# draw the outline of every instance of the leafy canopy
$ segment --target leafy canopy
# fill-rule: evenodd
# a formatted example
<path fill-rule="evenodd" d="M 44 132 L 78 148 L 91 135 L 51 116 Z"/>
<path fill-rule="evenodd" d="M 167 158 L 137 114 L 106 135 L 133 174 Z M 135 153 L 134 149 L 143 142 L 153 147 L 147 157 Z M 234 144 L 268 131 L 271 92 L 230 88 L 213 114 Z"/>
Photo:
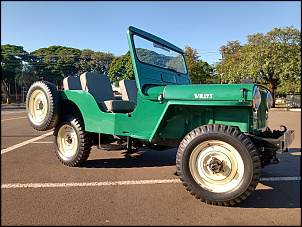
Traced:
<path fill-rule="evenodd" d="M 115 84 L 115 86 L 118 86 L 120 80 L 125 79 L 134 80 L 135 78 L 132 63 L 130 52 L 129 50 L 125 55 L 123 55 L 114 58 L 111 64 L 108 75 L 111 81 L 111 82 Z"/>
<path fill-rule="evenodd" d="M 223 72 L 223 81 L 229 83 L 240 83 L 240 80 L 244 78 L 252 78 L 254 82 L 266 85 L 271 91 L 274 98 L 275 98 L 276 91 L 283 95 L 288 92 L 298 91 L 301 85 L 301 31 L 300 31 L 292 26 L 289 27 L 281 28 L 276 28 L 266 33 L 268 34 L 259 33 L 247 36 L 247 44 L 241 46 L 239 40 L 228 42 L 226 46 L 221 46 L 220 50 L 223 55 L 223 61 L 217 65 L 216 70 Z"/>

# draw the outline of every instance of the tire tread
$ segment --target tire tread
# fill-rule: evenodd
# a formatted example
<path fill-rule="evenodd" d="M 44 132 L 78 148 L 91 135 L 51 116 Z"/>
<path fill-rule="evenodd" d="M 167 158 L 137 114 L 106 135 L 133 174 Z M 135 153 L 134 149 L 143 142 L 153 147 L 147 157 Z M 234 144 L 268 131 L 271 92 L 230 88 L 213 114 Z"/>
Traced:
<path fill-rule="evenodd" d="M 259 181 L 261 173 L 261 163 L 259 154 L 257 151 L 255 146 L 251 140 L 237 128 L 225 125 L 219 124 L 211 124 L 207 125 L 201 126 L 193 130 L 185 136 L 179 146 L 176 157 L 176 166 L 178 175 L 183 184 L 190 193 L 192 195 L 203 202 L 210 204 L 222 206 L 232 206 L 245 200 L 255 189 Z M 253 164 L 253 175 L 250 184 L 246 190 L 235 198 L 231 199 L 227 201 L 216 201 L 208 199 L 204 197 L 197 192 L 192 185 L 187 182 L 182 171 L 182 165 L 181 161 L 185 150 L 187 145 L 193 140 L 197 137 L 204 134 L 213 133 L 217 133 L 217 132 L 226 134 L 232 136 L 245 145 L 251 157 Z"/>

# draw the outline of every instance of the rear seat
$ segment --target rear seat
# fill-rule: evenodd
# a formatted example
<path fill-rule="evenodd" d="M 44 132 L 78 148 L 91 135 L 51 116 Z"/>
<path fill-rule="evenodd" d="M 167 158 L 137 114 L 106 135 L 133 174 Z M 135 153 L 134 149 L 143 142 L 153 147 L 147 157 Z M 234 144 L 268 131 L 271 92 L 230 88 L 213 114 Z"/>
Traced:
<path fill-rule="evenodd" d="M 133 80 L 124 79 L 119 82 L 120 89 L 123 99 L 123 100 L 127 100 L 132 101 L 136 103 L 137 103 L 137 94 L 138 90 L 136 85 L 136 81 L 134 80 Z"/>
<path fill-rule="evenodd" d="M 113 92 L 109 77 L 103 74 L 91 73 L 85 72 L 87 73 L 83 73 L 80 77 L 80 80 L 82 89 L 87 91 L 90 92 L 97 102 L 102 111 L 106 112 L 121 113 L 126 113 L 131 112 L 135 109 L 136 105 L 136 103 L 131 101 L 121 100 L 116 100 Z"/>
<path fill-rule="evenodd" d="M 81 84 L 80 79 L 79 77 L 70 76 L 63 78 L 63 89 L 66 90 L 82 90 L 82 88 Z"/>

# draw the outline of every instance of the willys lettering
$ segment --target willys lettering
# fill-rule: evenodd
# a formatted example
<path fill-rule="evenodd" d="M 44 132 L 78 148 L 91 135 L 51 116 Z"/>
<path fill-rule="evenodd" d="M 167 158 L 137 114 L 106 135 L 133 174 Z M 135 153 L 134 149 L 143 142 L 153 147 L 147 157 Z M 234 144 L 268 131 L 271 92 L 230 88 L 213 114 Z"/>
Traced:
<path fill-rule="evenodd" d="M 200 98 L 211 99 L 212 99 L 213 94 L 194 94 L 196 99 Z"/>

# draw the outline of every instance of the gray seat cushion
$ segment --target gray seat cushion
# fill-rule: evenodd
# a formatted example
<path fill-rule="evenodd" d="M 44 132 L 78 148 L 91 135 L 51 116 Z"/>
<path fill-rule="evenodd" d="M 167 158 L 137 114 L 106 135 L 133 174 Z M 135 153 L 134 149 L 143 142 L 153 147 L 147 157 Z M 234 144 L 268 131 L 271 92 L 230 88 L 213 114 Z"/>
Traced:
<path fill-rule="evenodd" d="M 87 91 L 90 92 L 97 102 L 102 111 L 106 112 L 121 113 L 126 113 L 131 112 L 135 109 L 136 105 L 136 103 L 131 101 L 121 100 L 116 100 L 113 92 L 109 77 L 103 74 L 91 73 L 86 73 L 88 72 L 84 73 L 80 76 L 80 77 L 82 89 Z"/>
<path fill-rule="evenodd" d="M 63 89 L 66 90 L 82 90 L 82 88 L 81 84 L 80 79 L 79 77 L 70 76 L 63 78 Z"/>
<path fill-rule="evenodd" d="M 127 100 L 132 101 L 136 103 L 137 103 L 137 94 L 138 90 L 136 85 L 136 81 L 134 80 L 133 80 L 124 79 L 119 82 L 120 89 L 123 99 L 123 100 Z"/>
<path fill-rule="evenodd" d="M 121 113 L 126 113 L 131 112 L 135 109 L 136 105 L 136 103 L 131 101 L 119 100 L 106 100 L 108 101 L 100 102 L 99 104 L 100 108 L 104 111 L 108 112 Z"/>
<path fill-rule="evenodd" d="M 87 91 L 91 93 L 98 103 L 107 100 L 115 100 L 114 95 L 110 81 L 109 77 L 103 74 L 94 73 L 90 73 L 86 72 L 87 73 L 83 73 L 80 77 L 82 88 L 82 89 Z"/>

